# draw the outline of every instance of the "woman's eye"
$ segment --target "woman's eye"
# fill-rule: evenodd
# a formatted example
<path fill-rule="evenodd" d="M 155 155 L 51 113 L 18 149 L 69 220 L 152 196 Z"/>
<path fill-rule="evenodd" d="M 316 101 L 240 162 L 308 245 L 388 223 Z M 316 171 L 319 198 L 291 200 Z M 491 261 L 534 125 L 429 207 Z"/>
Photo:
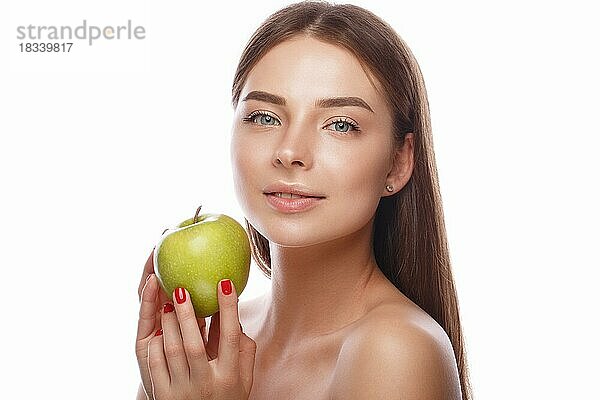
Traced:
<path fill-rule="evenodd" d="M 260 125 L 280 125 L 280 122 L 275 117 L 263 112 L 253 112 L 247 117 L 243 118 L 243 121 L 246 122 L 258 123 Z"/>
<path fill-rule="evenodd" d="M 263 126 L 278 126 L 282 123 L 275 117 L 265 112 L 261 111 L 255 111 L 243 119 L 244 122 L 248 122 L 256 124 Z M 352 131 L 360 132 L 360 127 L 356 123 L 351 120 L 345 118 L 343 119 L 339 119 L 330 123 L 323 128 L 326 129 L 331 126 L 333 126 L 333 130 L 340 133 L 347 134 Z"/>
<path fill-rule="evenodd" d="M 332 126 L 333 124 L 334 128 L 333 129 L 337 132 L 343 133 L 347 133 L 349 131 L 355 131 L 360 132 L 360 129 L 357 124 L 354 123 L 348 120 L 337 120 L 327 125 L 326 127 Z"/>

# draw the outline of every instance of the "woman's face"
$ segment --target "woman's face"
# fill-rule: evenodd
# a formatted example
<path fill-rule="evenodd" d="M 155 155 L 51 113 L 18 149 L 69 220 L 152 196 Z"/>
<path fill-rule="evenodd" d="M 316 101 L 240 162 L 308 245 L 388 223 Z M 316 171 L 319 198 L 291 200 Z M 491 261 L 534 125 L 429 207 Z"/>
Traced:
<path fill-rule="evenodd" d="M 374 216 L 380 197 L 391 194 L 385 190 L 386 178 L 392 167 L 393 153 L 392 119 L 384 97 L 372 85 L 357 59 L 345 49 L 310 38 L 299 37 L 281 43 L 269 51 L 252 69 L 243 88 L 234 116 L 231 146 L 231 158 L 236 196 L 247 219 L 268 240 L 282 246 L 307 246 L 347 236 L 365 227 Z M 311 193 L 324 196 L 314 207 L 300 212 L 284 212 L 271 205 L 264 191 L 266 186 L 278 181 L 288 184 L 302 183 Z M 331 101 L 318 105 L 318 100 L 350 97 L 362 99 L 348 103 Z"/>

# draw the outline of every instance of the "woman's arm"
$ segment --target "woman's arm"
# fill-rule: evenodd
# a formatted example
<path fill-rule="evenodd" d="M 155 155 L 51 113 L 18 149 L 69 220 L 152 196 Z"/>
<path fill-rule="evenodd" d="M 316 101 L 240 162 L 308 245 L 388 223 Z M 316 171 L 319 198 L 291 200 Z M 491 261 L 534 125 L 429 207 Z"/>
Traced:
<path fill-rule="evenodd" d="M 419 327 L 394 328 L 391 324 L 378 322 L 376 326 L 371 326 L 357 333 L 345 343 L 341 350 L 332 385 L 331 399 L 360 399 L 447 400 L 461 400 L 460 380 L 452 347 L 447 336 L 440 327 L 440 333 L 433 334 Z"/>

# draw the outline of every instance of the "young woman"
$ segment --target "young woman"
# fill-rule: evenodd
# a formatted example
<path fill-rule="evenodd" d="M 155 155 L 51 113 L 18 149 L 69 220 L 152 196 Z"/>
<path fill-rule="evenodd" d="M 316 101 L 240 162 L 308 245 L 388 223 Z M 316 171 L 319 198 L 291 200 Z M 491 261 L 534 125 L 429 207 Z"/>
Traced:
<path fill-rule="evenodd" d="M 211 318 L 208 336 L 203 318 L 196 319 L 186 289 L 177 289 L 170 300 L 158 289 L 150 254 L 140 285 L 141 306 L 136 348 L 142 381 L 137 398 L 164 399 L 471 399 L 456 295 L 450 267 L 432 140 L 426 92 L 419 67 L 408 47 L 389 25 L 365 9 L 351 5 L 333 5 L 322 2 L 300 2 L 284 8 L 271 15 L 254 33 L 241 57 L 233 83 L 232 100 L 235 111 L 232 134 L 231 156 L 237 197 L 245 216 L 255 262 L 271 280 L 271 290 L 260 298 L 238 304 L 236 291 L 229 281 L 222 281 L 218 288 L 220 311 Z"/>

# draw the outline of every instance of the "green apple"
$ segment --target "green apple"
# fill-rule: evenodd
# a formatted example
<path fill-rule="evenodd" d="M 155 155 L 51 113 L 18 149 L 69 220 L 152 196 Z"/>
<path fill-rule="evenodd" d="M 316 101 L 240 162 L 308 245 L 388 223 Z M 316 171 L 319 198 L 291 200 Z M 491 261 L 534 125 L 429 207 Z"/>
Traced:
<path fill-rule="evenodd" d="M 241 294 L 247 283 L 250 267 L 251 256 L 249 239 L 246 231 L 235 219 L 223 214 L 199 214 L 201 206 L 197 209 L 195 216 L 182 222 L 175 228 L 165 230 L 154 251 L 154 269 L 161 287 L 170 299 L 176 287 L 182 287 L 188 290 L 197 317 L 205 317 L 214 314 L 218 309 L 217 285 L 221 279 L 231 279 L 238 294 Z"/>

